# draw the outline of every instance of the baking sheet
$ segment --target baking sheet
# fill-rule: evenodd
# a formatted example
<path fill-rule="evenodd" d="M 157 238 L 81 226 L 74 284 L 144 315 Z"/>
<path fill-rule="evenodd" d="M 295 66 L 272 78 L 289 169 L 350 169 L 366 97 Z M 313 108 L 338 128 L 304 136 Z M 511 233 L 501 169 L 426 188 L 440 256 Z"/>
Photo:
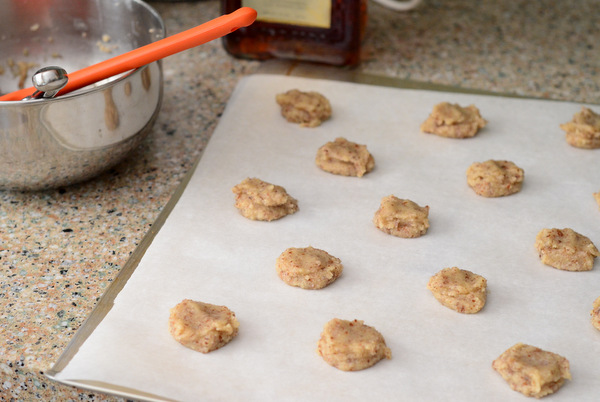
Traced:
<path fill-rule="evenodd" d="M 569 358 L 573 379 L 546 400 L 595 401 L 600 390 L 600 333 L 588 322 L 593 300 L 600 295 L 598 262 L 591 272 L 564 272 L 542 265 L 532 244 L 541 228 L 570 227 L 600 244 L 600 211 L 591 194 L 600 190 L 599 150 L 580 150 L 567 145 L 558 124 L 568 121 L 582 105 L 572 103 L 390 88 L 296 77 L 256 75 L 241 79 L 185 191 L 108 313 L 64 369 L 53 376 L 58 381 L 144 399 L 227 401 L 468 400 L 506 401 L 527 399 L 512 390 L 491 367 L 491 362 L 513 344 L 523 341 Z M 326 364 L 315 351 L 324 324 L 332 318 L 361 319 L 381 332 L 394 357 L 361 372 L 342 372 Z M 240 333 L 228 346 L 205 355 L 185 348 L 172 339 L 167 328 L 169 309 L 185 298 L 229 306 L 240 320 Z M 314 292 L 283 284 L 275 272 L 275 260 L 286 248 L 312 246 L 326 250 L 343 261 L 344 274 L 331 286 Z M 271 223 L 245 220 L 233 206 L 232 187 L 246 177 L 256 177 L 285 187 L 299 202 L 300 212 Z M 463 315 L 441 306 L 425 287 L 431 275 L 453 265 L 487 277 L 489 293 L 487 304 L 477 315 Z M 371 220 L 383 196 L 391 194 L 430 206 L 430 230 L 418 239 L 403 239 L 387 235 L 374 227 Z M 422 133 L 418 129 L 435 104 L 443 101 L 477 105 L 489 125 L 473 139 L 455 140 Z M 466 184 L 465 170 L 471 163 L 491 159 L 509 159 L 526 171 L 522 192 L 508 197 L 489 199 L 477 196 Z M 339 136 L 366 145 L 376 160 L 375 170 L 362 178 L 335 176 L 319 170 L 313 162 L 317 148 Z M 333 118 L 313 130 L 285 122 L 274 100 L 276 94 L 291 88 L 319 91 L 332 101 Z"/>

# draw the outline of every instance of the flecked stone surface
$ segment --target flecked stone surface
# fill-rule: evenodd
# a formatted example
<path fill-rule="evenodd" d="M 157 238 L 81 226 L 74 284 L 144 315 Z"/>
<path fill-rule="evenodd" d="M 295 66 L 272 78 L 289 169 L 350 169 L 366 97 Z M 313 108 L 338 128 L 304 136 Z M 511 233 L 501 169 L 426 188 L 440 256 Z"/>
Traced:
<path fill-rule="evenodd" d="M 239 78 L 257 71 L 261 62 L 234 59 L 227 55 L 218 40 L 164 60 L 165 96 L 161 112 L 152 132 L 145 141 L 126 161 L 91 181 L 60 189 L 34 193 L 0 191 L 0 400 L 122 400 L 116 398 L 61 385 L 48 380 L 43 374 L 57 359 L 153 223 L 204 148 Z M 563 1 L 557 0 L 425 0 L 419 8 L 405 13 L 390 12 L 375 3 L 369 3 L 369 17 L 359 70 L 370 74 L 530 96 L 595 103 L 600 103 L 600 27 L 596 18 L 600 3 L 596 0 Z M 192 27 L 219 15 L 220 3 L 212 0 L 191 2 L 152 2 L 164 19 L 170 34 Z"/>
<path fill-rule="evenodd" d="M 424 4 L 411 12 L 391 14 L 378 5 L 371 3 L 368 28 L 361 69 L 368 73 L 506 93 L 546 98 L 600 103 L 600 62 L 599 53 L 600 25 L 593 16 L 597 14 L 600 3 L 596 1 L 563 2 L 551 0 L 530 1 L 524 0 L 484 0 L 480 1 L 460 0 L 424 0 Z"/>

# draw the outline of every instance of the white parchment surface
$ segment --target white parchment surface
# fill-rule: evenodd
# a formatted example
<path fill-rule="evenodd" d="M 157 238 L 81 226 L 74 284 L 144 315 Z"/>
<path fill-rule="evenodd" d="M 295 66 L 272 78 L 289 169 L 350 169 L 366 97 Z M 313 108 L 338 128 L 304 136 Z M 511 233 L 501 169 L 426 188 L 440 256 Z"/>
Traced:
<path fill-rule="evenodd" d="M 253 75 L 240 81 L 188 187 L 106 317 L 56 379 L 99 381 L 181 401 L 351 401 L 355 400 L 458 401 L 513 401 L 530 400 L 511 389 L 490 365 L 505 349 L 521 341 L 565 356 L 570 362 L 573 379 L 546 401 L 596 401 L 600 392 L 600 332 L 590 325 L 591 304 L 600 294 L 600 262 L 590 272 L 566 272 L 542 265 L 533 246 L 537 232 L 544 228 L 572 228 L 600 246 L 600 210 L 591 194 L 600 191 L 600 150 L 581 150 L 568 145 L 558 125 L 569 120 L 582 106 L 572 103 L 399 89 L 275 75 Z M 392 358 L 360 372 L 342 372 L 326 364 L 315 350 L 324 324 L 334 317 L 361 320 L 381 332 L 392 351 Z M 239 335 L 226 347 L 205 355 L 180 346 L 168 333 L 169 309 L 186 298 L 229 307 L 241 321 Z M 323 290 L 304 290 L 284 284 L 275 273 L 275 260 L 286 248 L 311 246 L 325 250 L 342 260 L 344 272 L 336 282 Z M 486 307 L 476 315 L 463 315 L 440 305 L 426 287 L 430 276 L 452 265 L 487 277 L 489 293 Z M 300 211 L 275 222 L 247 221 L 234 207 L 232 187 L 249 176 L 283 186 L 299 203 Z M 430 230 L 422 238 L 402 239 L 382 233 L 371 222 L 382 197 L 392 194 L 430 207 Z M 476 105 L 489 123 L 475 138 L 459 140 L 421 133 L 419 127 L 436 103 L 444 101 Z M 526 171 L 522 192 L 506 197 L 489 199 L 478 196 L 467 186 L 465 171 L 471 163 L 491 159 L 511 160 Z M 340 136 L 367 146 L 377 162 L 374 170 L 362 178 L 336 176 L 320 170 L 313 162 L 318 147 Z M 333 118 L 316 128 L 301 128 L 282 119 L 274 95 L 292 88 L 320 91 L 332 102 Z"/>

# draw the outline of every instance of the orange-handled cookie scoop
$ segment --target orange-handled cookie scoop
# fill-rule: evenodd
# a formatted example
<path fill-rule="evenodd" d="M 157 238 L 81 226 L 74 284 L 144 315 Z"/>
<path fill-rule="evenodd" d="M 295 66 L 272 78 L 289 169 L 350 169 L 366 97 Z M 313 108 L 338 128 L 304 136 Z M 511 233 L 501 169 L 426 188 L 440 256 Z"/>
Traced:
<path fill-rule="evenodd" d="M 216 18 L 196 27 L 168 37 L 125 53 L 115 57 L 68 74 L 68 82 L 56 95 L 61 95 L 113 76 L 145 65 L 174 54 L 208 42 L 226 35 L 242 27 L 246 27 L 255 21 L 257 13 L 253 8 L 243 7 L 233 12 Z M 0 101 L 19 101 L 33 94 L 37 89 L 33 87 L 23 89 L 0 96 Z"/>

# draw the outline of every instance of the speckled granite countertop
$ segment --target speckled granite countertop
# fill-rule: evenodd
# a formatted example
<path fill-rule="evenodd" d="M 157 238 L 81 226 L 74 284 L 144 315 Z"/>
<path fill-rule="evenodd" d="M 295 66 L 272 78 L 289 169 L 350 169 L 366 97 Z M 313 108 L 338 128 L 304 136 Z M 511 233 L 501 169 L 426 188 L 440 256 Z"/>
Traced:
<path fill-rule="evenodd" d="M 43 375 L 57 359 L 147 232 L 207 143 L 239 78 L 257 71 L 263 63 L 234 59 L 226 54 L 219 40 L 164 60 L 165 97 L 159 118 L 147 140 L 124 162 L 94 180 L 70 187 L 38 193 L 0 192 L 0 400 L 108 400 L 119 399 L 53 383 Z M 424 4 L 411 12 L 393 13 L 374 3 L 369 3 L 369 18 L 363 50 L 363 61 L 357 70 L 368 74 L 499 92 L 589 103 L 600 103 L 600 26 L 597 22 L 599 0 L 579 0 L 572 2 L 553 0 L 528 1 L 524 0 L 424 0 Z M 219 1 L 152 2 L 164 19 L 170 34 L 192 27 L 219 15 Z"/>

